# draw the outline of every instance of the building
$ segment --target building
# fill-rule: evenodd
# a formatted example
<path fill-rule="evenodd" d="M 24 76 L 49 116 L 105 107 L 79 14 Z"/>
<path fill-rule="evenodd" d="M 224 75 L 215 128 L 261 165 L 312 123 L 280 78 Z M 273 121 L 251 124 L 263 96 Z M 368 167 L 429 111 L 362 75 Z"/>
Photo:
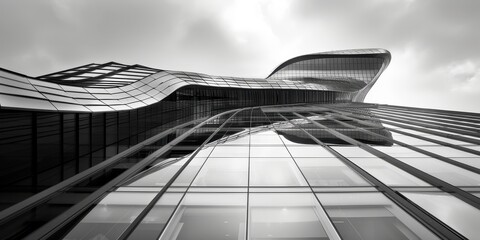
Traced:
<path fill-rule="evenodd" d="M 1 72 L 0 93 L 0 158 L 4 167 L 1 173 L 3 209 L 0 213 L 0 233 L 7 238 L 48 239 L 365 239 L 476 239 L 479 234 L 480 206 L 480 114 L 363 103 L 363 99 L 390 61 L 390 53 L 380 48 L 329 52 L 299 56 L 282 63 L 265 80 L 214 76 L 196 73 L 161 70 L 138 65 L 124 65 L 117 63 L 91 64 L 34 78 L 5 70 Z"/>

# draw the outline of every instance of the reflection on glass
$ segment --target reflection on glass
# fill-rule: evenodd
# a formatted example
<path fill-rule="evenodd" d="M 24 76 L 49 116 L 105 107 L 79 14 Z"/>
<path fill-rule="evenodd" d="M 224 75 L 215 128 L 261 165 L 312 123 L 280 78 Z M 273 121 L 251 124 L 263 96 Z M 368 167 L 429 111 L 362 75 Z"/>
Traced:
<path fill-rule="evenodd" d="M 319 239 L 323 240 L 330 239 L 339 239 L 325 213 L 311 193 L 297 193 L 293 194 L 283 193 L 251 193 L 249 201 L 249 239 Z"/>
<path fill-rule="evenodd" d="M 248 157 L 249 149 L 248 151 L 248 146 L 242 146 L 238 145 L 240 146 L 216 146 L 213 151 L 210 155 L 210 157 L 216 158 L 235 157 Z"/>
<path fill-rule="evenodd" d="M 301 170 L 306 177 L 311 186 L 370 186 L 370 184 L 339 160 L 335 158 L 295 158 L 295 160 L 299 166 Z"/>
<path fill-rule="evenodd" d="M 373 147 L 376 149 L 393 157 L 428 157 L 425 155 L 407 148 L 396 145 L 395 145 L 391 147 Z"/>
<path fill-rule="evenodd" d="M 305 186 L 307 185 L 303 177 L 295 164 L 291 158 L 250 158 L 250 185 L 253 186 Z"/>
<path fill-rule="evenodd" d="M 402 240 L 439 239 L 437 237 L 383 195 L 379 193 L 317 193 L 317 196 L 334 224 L 343 240 L 351 240 L 363 239 L 374 240 L 382 240 L 386 239 L 393 240 Z"/>
<path fill-rule="evenodd" d="M 128 239 L 131 240 L 157 239 L 165 226 L 168 220 L 172 214 L 179 202 L 183 194 L 179 193 L 171 193 L 167 192 L 162 196 L 156 204 L 149 212 L 142 221 L 135 229 L 129 237 Z"/>
<path fill-rule="evenodd" d="M 476 158 L 451 158 L 451 159 L 461 163 L 463 163 L 477 168 L 480 169 L 480 161 L 478 157 L 474 157 Z"/>
<path fill-rule="evenodd" d="M 252 146 L 250 149 L 250 157 L 290 157 L 290 155 L 286 148 L 284 146 L 278 147 L 260 147 Z"/>
<path fill-rule="evenodd" d="M 189 186 L 197 174 L 201 167 L 204 163 L 206 159 L 205 158 L 195 157 L 180 174 L 177 178 L 172 184 L 172 186 Z"/>
<path fill-rule="evenodd" d="M 324 148 L 320 146 L 316 146 L 294 147 L 290 147 L 289 145 L 288 149 L 292 156 L 295 157 L 333 157 L 333 156 L 329 151 Z"/>
<path fill-rule="evenodd" d="M 68 234 L 64 239 L 68 240 L 71 239 L 117 239 L 145 207 L 154 197 L 156 193 L 113 192 L 109 194 L 90 211 Z"/>
<path fill-rule="evenodd" d="M 250 137 L 250 141 L 252 145 L 265 145 L 265 144 L 269 145 L 274 144 L 279 145 L 283 145 L 283 143 L 275 132 L 271 131 L 266 131 L 268 132 L 263 132 L 252 134 Z"/>
<path fill-rule="evenodd" d="M 480 175 L 476 173 L 470 171 L 436 159 L 432 158 L 399 158 L 397 159 L 408 164 L 435 177 L 436 177 L 453 185 L 460 186 L 480 186 Z"/>
<path fill-rule="evenodd" d="M 189 158 L 185 158 L 177 162 L 166 166 L 158 166 L 151 169 L 146 173 L 140 174 L 145 176 L 138 176 L 125 186 L 164 186 L 173 176 L 188 159 Z"/>
<path fill-rule="evenodd" d="M 209 158 L 204 165 L 195 179 L 192 185 L 195 186 L 246 186 L 248 183 L 248 158 Z"/>
<path fill-rule="evenodd" d="M 400 169 L 381 159 L 377 158 L 349 158 L 350 162 L 351 161 L 385 184 L 389 186 L 430 186 L 429 184 L 410 174 Z"/>
<path fill-rule="evenodd" d="M 198 240 L 235 239 L 245 239 L 245 231 L 246 209 L 247 197 L 245 193 L 187 193 L 181 204 L 172 217 L 160 239 L 165 240 L 177 239 L 180 240 L 189 240 L 193 239 Z"/>
<path fill-rule="evenodd" d="M 476 155 L 475 154 L 466 152 L 456 149 L 444 146 L 426 146 L 424 147 L 419 147 L 422 148 L 424 150 L 435 153 L 441 155 L 445 157 L 478 157 L 476 158 L 480 157 Z"/>
<path fill-rule="evenodd" d="M 375 157 L 375 156 L 364 150 L 360 148 L 355 146 L 341 147 L 337 147 L 333 146 L 332 148 L 343 156 L 348 158 L 365 157 Z"/>
<path fill-rule="evenodd" d="M 431 142 L 423 140 L 417 138 L 404 135 L 396 133 L 392 133 L 392 135 L 393 139 L 410 145 L 436 145 L 436 143 Z"/>
<path fill-rule="evenodd" d="M 478 221 L 480 218 L 480 211 L 474 207 L 447 193 L 441 192 L 402 192 L 402 194 L 454 229 L 469 239 L 477 239 L 480 233 Z"/>

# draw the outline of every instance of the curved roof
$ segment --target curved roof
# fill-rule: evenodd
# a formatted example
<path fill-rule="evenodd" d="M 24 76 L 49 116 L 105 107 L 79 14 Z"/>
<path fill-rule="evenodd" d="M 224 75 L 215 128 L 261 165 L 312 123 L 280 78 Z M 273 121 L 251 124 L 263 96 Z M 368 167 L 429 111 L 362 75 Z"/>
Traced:
<path fill-rule="evenodd" d="M 352 101 L 363 101 L 366 95 L 379 77 L 389 64 L 391 59 L 391 53 L 384 49 L 357 49 L 353 50 L 345 50 L 325 52 L 299 56 L 288 60 L 278 66 L 266 79 L 278 79 L 304 81 L 308 79 L 311 82 L 322 82 L 334 80 L 335 85 L 344 85 L 345 82 L 349 82 L 351 86 L 357 86 L 357 89 L 350 89 Z"/>
<path fill-rule="evenodd" d="M 384 49 L 378 48 L 372 49 L 358 49 L 342 50 L 330 51 L 318 53 L 303 55 L 292 58 L 284 62 L 274 69 L 267 78 L 271 77 L 273 74 L 287 66 L 297 62 L 302 61 L 313 59 L 338 58 L 342 57 L 355 58 L 362 58 L 367 57 L 380 58 L 384 59 L 387 66 L 391 59 L 391 55 L 389 51 Z"/>
<path fill-rule="evenodd" d="M 0 109 L 20 109 L 44 111 L 81 112 L 103 112 L 135 109 L 157 103 L 175 91 L 185 86 L 204 86 L 222 88 L 260 89 L 279 89 L 333 91 L 351 93 L 351 100 L 363 100 L 357 97 L 364 90 L 369 88 L 369 83 L 360 82 L 349 78 L 334 76 L 321 79 L 305 76 L 298 78 L 246 78 L 215 76 L 197 73 L 154 69 L 138 65 L 127 65 L 112 62 L 103 64 L 90 64 L 75 68 L 38 77 L 31 77 L 5 70 L 0 69 Z M 391 55 L 385 50 L 367 50 L 348 50 L 347 53 L 341 51 L 307 55 L 293 58 L 280 65 L 277 69 L 301 60 L 343 56 L 353 57 L 362 56 L 379 56 L 385 59 L 382 69 L 386 67 Z"/>

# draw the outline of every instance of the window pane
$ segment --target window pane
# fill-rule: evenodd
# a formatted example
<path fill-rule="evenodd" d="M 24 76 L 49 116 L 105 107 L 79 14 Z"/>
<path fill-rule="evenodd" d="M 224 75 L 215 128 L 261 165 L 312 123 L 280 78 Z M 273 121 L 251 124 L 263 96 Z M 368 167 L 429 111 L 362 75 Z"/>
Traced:
<path fill-rule="evenodd" d="M 291 153 L 293 157 L 333 157 L 333 156 L 329 151 L 322 147 L 318 146 L 308 146 L 304 147 L 288 147 L 289 152 Z"/>
<path fill-rule="evenodd" d="M 162 196 L 156 204 L 149 212 L 142 221 L 135 229 L 129 237 L 128 240 L 136 239 L 140 240 L 149 239 L 157 239 L 165 226 L 168 220 L 172 214 L 179 202 L 183 194 L 179 193 L 171 193 L 167 192 Z"/>
<path fill-rule="evenodd" d="M 172 186 L 189 186 L 205 161 L 205 158 L 197 157 L 195 157 L 187 166 L 180 174 L 177 178 L 172 184 Z"/>
<path fill-rule="evenodd" d="M 157 194 L 155 193 L 112 192 L 105 197 L 101 202 L 97 204 L 65 238 L 66 239 L 117 239 L 130 224 L 153 198 Z"/>
<path fill-rule="evenodd" d="M 433 158 L 399 158 L 397 159 L 431 175 L 449 183 L 456 186 L 480 186 L 480 175 L 478 174 L 444 162 Z"/>
<path fill-rule="evenodd" d="M 324 211 L 321 208 L 314 196 L 310 193 L 297 193 L 293 194 L 283 193 L 251 193 L 249 201 L 249 235 L 250 239 L 338 239 L 336 234 Z"/>
<path fill-rule="evenodd" d="M 245 235 L 246 205 L 247 201 L 245 193 L 187 193 L 184 199 L 172 218 L 160 239 L 168 240 L 175 239 L 190 240 L 188 239 L 203 240 L 230 239 L 245 239 Z"/>
<path fill-rule="evenodd" d="M 388 240 L 439 239 L 437 237 L 383 195 L 379 193 L 318 193 L 317 196 L 343 239 L 358 239 L 379 240 L 390 239 Z"/>
<path fill-rule="evenodd" d="M 381 159 L 377 158 L 350 158 L 349 160 L 359 166 L 373 176 L 385 184 L 391 186 L 430 186 L 429 184 L 406 172 L 396 167 Z"/>
<path fill-rule="evenodd" d="M 246 186 L 248 183 L 248 158 L 209 158 L 193 182 L 193 186 Z"/>
<path fill-rule="evenodd" d="M 140 175 L 133 179 L 130 183 L 126 184 L 126 186 L 164 186 L 173 176 L 188 159 L 189 158 L 185 158 L 175 163 L 165 166 L 157 166 L 150 169 L 145 173 L 140 174 Z"/>
<path fill-rule="evenodd" d="M 251 138 L 250 140 L 252 145 L 266 145 L 264 144 L 270 145 L 272 144 L 283 145 L 283 143 L 280 139 L 278 135 L 274 132 L 268 131 L 269 132 L 264 132 L 253 134 L 250 136 Z"/>
<path fill-rule="evenodd" d="M 279 147 L 254 147 L 250 148 L 250 157 L 273 157 L 290 157 L 290 155 L 286 148 L 283 146 Z"/>
<path fill-rule="evenodd" d="M 221 157 L 248 157 L 248 155 L 249 151 L 248 146 L 216 146 L 213 151 L 210 155 L 210 157 L 216 157 L 214 158 Z"/>
<path fill-rule="evenodd" d="M 305 186 L 307 185 L 303 177 L 299 171 L 297 167 L 291 158 L 251 158 L 250 161 L 250 185 L 253 186 Z"/>
<path fill-rule="evenodd" d="M 478 222 L 480 218 L 480 211 L 472 206 L 462 201 L 461 200 L 446 193 L 434 192 L 401 192 L 408 198 L 457 231 L 468 238 L 473 239 L 477 239 L 480 233 Z"/>
<path fill-rule="evenodd" d="M 301 170 L 306 177 L 311 186 L 369 186 L 371 185 L 355 172 L 339 160 L 335 158 L 295 158 L 295 160 L 299 166 Z"/>

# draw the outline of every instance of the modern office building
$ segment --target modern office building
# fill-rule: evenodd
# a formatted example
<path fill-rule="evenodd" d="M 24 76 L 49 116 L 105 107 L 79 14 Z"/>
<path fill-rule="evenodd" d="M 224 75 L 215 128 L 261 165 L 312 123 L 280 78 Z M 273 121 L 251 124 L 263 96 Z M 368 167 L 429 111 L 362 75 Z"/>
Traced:
<path fill-rule="evenodd" d="M 0 234 L 5 238 L 48 239 L 191 239 L 199 240 L 237 239 L 479 239 L 480 203 L 480 114 L 363 103 L 363 99 L 390 62 L 390 53 L 382 48 L 328 52 L 299 56 L 282 63 L 266 78 L 238 78 L 156 69 L 138 65 L 125 65 L 117 63 L 91 64 L 38 77 L 31 77 L 5 70 L 0 71 L 0 127 L 1 191 Z"/>

